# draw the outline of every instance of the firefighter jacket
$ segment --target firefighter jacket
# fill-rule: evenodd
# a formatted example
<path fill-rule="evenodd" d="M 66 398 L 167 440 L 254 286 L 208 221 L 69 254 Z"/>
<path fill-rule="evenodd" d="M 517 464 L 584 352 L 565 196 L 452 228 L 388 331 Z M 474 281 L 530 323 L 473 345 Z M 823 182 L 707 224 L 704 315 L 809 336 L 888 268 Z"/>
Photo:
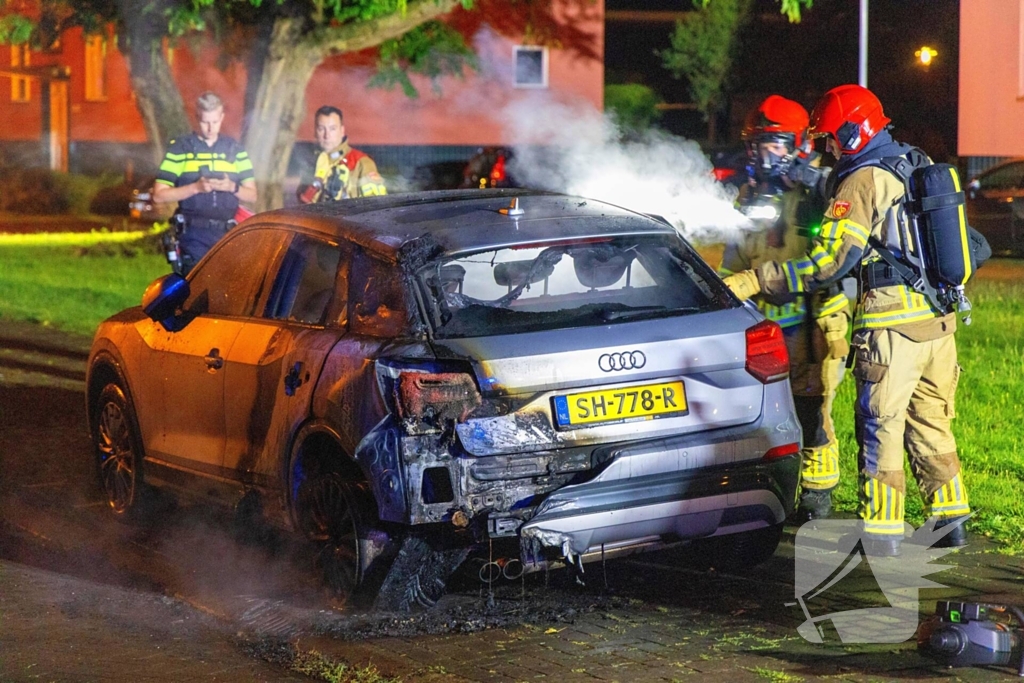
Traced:
<path fill-rule="evenodd" d="M 726 246 L 719 272 L 723 276 L 749 269 L 756 269 L 766 262 L 784 262 L 802 257 L 810 249 L 811 239 L 800 234 L 797 218 L 798 209 L 806 194 L 805 190 L 798 188 L 789 190 L 778 196 L 779 216 L 772 225 L 746 232 L 736 241 Z M 806 320 L 807 296 L 794 297 L 786 295 L 780 299 L 758 295 L 754 299 L 763 315 L 784 328 L 797 325 Z M 822 319 L 846 309 L 848 303 L 844 294 L 835 287 L 822 289 L 809 298 L 815 319 Z M 738 201 L 741 205 L 750 200 L 753 188 L 746 186 L 742 190 Z"/>
<path fill-rule="evenodd" d="M 853 170 L 845 173 L 839 164 L 833 173 L 838 179 L 819 236 L 814 239 L 808 253 L 787 260 L 763 263 L 757 272 L 763 290 L 769 297 L 818 289 L 836 282 L 848 273 L 860 275 L 864 266 L 880 259 L 877 252 L 868 245 L 869 235 L 886 245 L 900 244 L 897 231 L 901 229 L 900 202 L 905 192 L 902 182 L 887 170 L 870 164 L 870 159 L 890 156 L 893 146 L 903 150 L 908 148 L 893 142 L 887 133 L 880 133 L 861 153 L 843 165 Z M 854 315 L 854 331 L 890 328 L 917 342 L 940 338 L 955 331 L 955 314 L 946 314 L 934 308 L 924 296 L 902 282 L 874 288 L 868 288 L 862 278 Z"/>
<path fill-rule="evenodd" d="M 225 177 L 239 184 L 254 177 L 253 167 L 248 155 L 238 142 L 228 136 L 220 135 L 211 147 L 195 133 L 171 140 L 157 174 L 156 182 L 173 187 L 179 187 L 196 182 L 202 177 Z M 232 192 L 215 191 L 196 194 L 180 202 L 178 211 L 190 219 L 204 219 L 225 222 L 234 218 L 239 205 L 238 199 Z"/>
<path fill-rule="evenodd" d="M 330 152 L 321 152 L 316 161 L 314 177 L 321 182 L 321 187 L 314 197 L 313 202 L 330 201 L 350 198 L 381 195 L 387 195 L 386 187 L 374 161 L 362 151 L 351 148 L 346 139 L 338 148 Z"/>

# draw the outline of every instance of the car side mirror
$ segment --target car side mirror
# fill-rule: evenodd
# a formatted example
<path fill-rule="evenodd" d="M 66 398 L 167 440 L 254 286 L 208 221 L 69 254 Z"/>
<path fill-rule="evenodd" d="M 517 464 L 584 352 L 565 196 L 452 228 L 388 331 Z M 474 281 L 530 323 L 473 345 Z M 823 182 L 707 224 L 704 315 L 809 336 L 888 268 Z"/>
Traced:
<path fill-rule="evenodd" d="M 150 284 L 145 291 L 142 298 L 142 305 L 143 311 L 148 317 L 157 322 L 167 330 L 172 332 L 177 330 L 176 319 L 176 312 L 188 298 L 190 294 L 189 282 L 176 273 L 170 273 L 159 278 Z"/>

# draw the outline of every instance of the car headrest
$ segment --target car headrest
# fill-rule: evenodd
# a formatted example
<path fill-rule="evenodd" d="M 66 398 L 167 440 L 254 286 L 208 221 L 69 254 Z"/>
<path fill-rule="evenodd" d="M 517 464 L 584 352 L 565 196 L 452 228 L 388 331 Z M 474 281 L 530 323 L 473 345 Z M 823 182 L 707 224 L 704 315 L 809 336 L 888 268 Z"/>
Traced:
<path fill-rule="evenodd" d="M 507 287 L 517 287 L 523 284 L 531 284 L 542 281 L 553 273 L 555 266 L 546 264 L 538 267 L 529 283 L 526 280 L 533 265 L 534 260 L 523 260 L 498 263 L 494 268 L 493 274 L 496 284 Z"/>
<path fill-rule="evenodd" d="M 575 273 L 580 283 L 590 288 L 606 287 L 618 282 L 623 276 L 633 257 L 632 253 L 624 253 L 620 250 L 607 245 L 573 250 L 572 255 Z"/>

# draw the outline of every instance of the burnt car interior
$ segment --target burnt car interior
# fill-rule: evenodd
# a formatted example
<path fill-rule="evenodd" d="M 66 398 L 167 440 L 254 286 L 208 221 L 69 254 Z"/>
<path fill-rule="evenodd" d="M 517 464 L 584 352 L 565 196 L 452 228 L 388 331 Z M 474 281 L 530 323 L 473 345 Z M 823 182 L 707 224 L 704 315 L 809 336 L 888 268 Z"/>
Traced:
<path fill-rule="evenodd" d="M 335 283 L 341 255 L 341 247 L 297 234 L 285 255 L 267 302 L 264 313 L 264 318 L 286 320 L 316 325 L 322 324 L 336 290 Z"/>
<path fill-rule="evenodd" d="M 627 238 L 585 239 L 569 244 L 545 247 L 519 247 L 458 256 L 431 264 L 421 274 L 421 281 L 429 294 L 437 334 L 442 337 L 473 336 L 497 324 L 521 331 L 544 329 L 557 325 L 598 325 L 621 320 L 705 312 L 726 307 L 730 304 L 714 292 L 689 262 L 690 257 L 662 238 Z"/>

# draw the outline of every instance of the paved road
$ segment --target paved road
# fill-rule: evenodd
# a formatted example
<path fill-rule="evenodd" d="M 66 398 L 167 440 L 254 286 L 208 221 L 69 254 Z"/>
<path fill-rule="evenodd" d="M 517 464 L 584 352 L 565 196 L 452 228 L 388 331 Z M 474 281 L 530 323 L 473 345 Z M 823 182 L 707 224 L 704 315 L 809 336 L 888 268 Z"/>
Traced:
<path fill-rule="evenodd" d="M 787 539 L 777 556 L 750 575 L 732 575 L 688 567 L 684 551 L 664 552 L 590 567 L 582 588 L 560 573 L 499 587 L 494 595 L 465 580 L 430 613 L 386 618 L 331 604 L 315 582 L 301 547 L 275 536 L 256 541 L 238 538 L 221 514 L 199 507 L 167 507 L 152 528 L 139 530 L 108 517 L 93 483 L 82 394 L 86 340 L 5 322 L 0 337 L 0 588 L 0 642 L 0 680 L 27 680 L 36 674 L 47 680 L 155 679 L 288 680 L 341 661 L 356 667 L 371 666 L 407 681 L 517 681 L 556 677 L 561 681 L 748 680 L 948 680 L 950 674 L 918 656 L 911 644 L 846 646 L 835 639 L 823 646 L 804 642 L 795 630 L 804 617 L 793 602 L 793 546 Z M 934 577 L 954 588 L 924 593 L 925 598 L 985 593 L 988 600 L 1018 600 L 1024 577 L 1015 560 L 1004 561 L 981 548 L 957 555 L 954 568 Z M 870 575 L 853 577 L 822 611 L 834 611 L 879 603 Z M 996 680 L 1001 674 L 972 670 L 960 672 L 963 680 Z M 73 647 L 87 654 L 69 658 Z"/>

